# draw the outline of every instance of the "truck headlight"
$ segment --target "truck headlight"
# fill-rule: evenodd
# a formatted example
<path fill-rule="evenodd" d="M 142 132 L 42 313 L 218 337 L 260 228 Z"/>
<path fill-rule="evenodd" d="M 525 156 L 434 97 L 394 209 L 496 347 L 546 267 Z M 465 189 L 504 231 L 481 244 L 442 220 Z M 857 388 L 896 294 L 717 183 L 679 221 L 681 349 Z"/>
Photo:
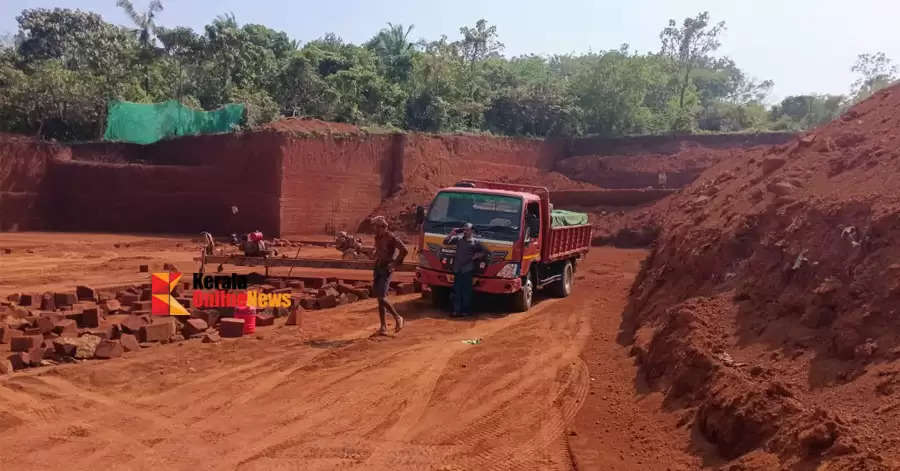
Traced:
<path fill-rule="evenodd" d="M 497 277 L 510 279 L 518 277 L 519 273 L 519 263 L 508 263 L 497 273 Z"/>

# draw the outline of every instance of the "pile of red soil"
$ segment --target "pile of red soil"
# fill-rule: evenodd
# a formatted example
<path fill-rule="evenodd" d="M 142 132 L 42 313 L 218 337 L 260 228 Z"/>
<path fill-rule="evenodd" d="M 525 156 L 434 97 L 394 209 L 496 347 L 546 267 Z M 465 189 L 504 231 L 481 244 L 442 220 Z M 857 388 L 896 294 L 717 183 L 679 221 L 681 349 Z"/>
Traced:
<path fill-rule="evenodd" d="M 728 469 L 900 469 L 900 239 L 900 87 L 890 87 L 848 111 L 841 118 L 791 142 L 723 161 L 665 204 L 670 208 L 660 216 L 663 230 L 632 289 L 630 305 L 623 322 L 623 334 L 632 334 L 633 349 L 651 386 L 665 392 L 667 406 L 684 414 L 683 425 L 695 429 L 694 450 L 713 444 L 719 455 L 712 463 L 726 464 Z"/>
<path fill-rule="evenodd" d="M 290 133 L 333 134 L 359 134 L 362 132 L 359 127 L 346 123 L 328 122 L 316 119 L 294 118 L 285 118 L 265 125 L 261 129 Z"/>

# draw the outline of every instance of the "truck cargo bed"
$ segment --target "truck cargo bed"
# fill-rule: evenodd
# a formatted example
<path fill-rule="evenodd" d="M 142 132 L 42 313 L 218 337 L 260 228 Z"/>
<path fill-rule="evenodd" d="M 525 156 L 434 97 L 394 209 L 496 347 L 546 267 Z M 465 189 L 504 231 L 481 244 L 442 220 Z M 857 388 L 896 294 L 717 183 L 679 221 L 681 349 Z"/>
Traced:
<path fill-rule="evenodd" d="M 591 241 L 592 225 L 557 227 L 551 228 L 547 245 L 547 261 L 554 261 L 569 258 L 578 254 L 582 254 L 587 253 L 590 247 Z"/>

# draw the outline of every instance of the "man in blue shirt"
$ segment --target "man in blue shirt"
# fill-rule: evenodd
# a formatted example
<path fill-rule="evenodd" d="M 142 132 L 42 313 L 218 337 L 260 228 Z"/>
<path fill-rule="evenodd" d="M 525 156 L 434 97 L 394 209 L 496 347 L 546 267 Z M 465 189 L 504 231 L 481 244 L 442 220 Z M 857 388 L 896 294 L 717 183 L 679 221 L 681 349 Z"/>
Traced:
<path fill-rule="evenodd" d="M 454 283 L 453 311 L 452 316 L 471 315 L 471 303 L 473 287 L 473 275 L 475 264 L 488 257 L 489 252 L 484 245 L 473 238 L 473 227 L 471 223 L 466 223 L 462 229 L 455 229 L 444 239 L 444 245 L 450 245 L 455 246 L 456 251 L 453 264 Z"/>

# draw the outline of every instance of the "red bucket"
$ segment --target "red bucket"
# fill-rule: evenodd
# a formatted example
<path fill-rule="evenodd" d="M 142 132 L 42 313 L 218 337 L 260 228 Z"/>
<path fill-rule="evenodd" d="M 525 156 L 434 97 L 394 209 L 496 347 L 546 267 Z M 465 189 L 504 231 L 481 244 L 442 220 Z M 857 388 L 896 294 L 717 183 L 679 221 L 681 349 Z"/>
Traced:
<path fill-rule="evenodd" d="M 234 317 L 238 319 L 242 319 L 245 321 L 243 333 L 246 334 L 251 334 L 255 332 L 256 320 L 256 313 L 254 308 L 249 306 L 244 306 L 234 308 Z"/>

